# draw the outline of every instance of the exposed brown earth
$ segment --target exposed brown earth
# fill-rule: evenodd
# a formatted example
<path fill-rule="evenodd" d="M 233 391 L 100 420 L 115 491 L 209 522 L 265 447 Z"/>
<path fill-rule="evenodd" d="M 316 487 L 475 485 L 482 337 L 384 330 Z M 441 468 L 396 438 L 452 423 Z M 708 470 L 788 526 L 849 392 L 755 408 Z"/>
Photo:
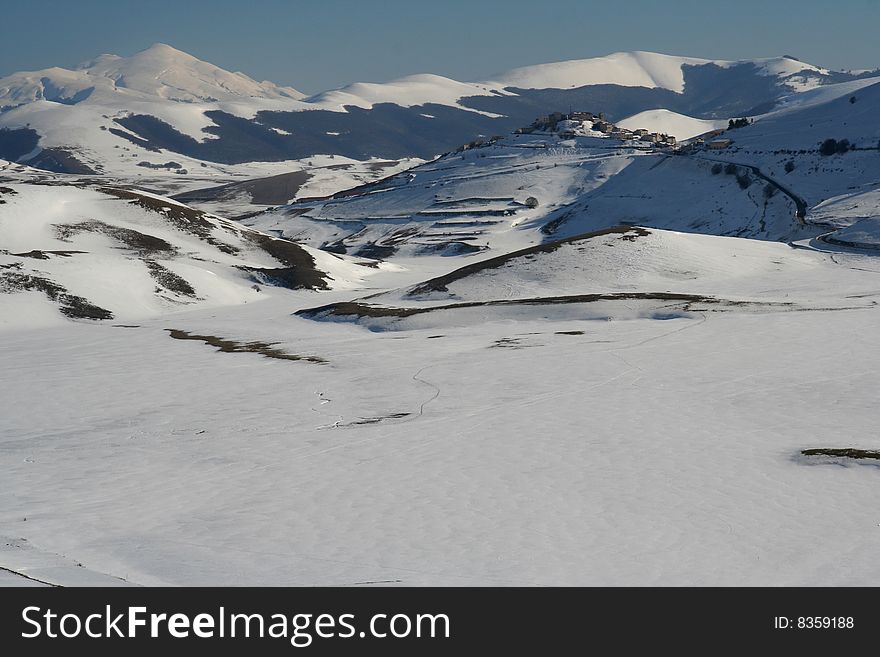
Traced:
<path fill-rule="evenodd" d="M 256 341 L 244 342 L 226 339 L 215 336 L 192 334 L 186 331 L 175 329 L 166 329 L 172 338 L 182 340 L 192 340 L 201 341 L 209 345 L 216 347 L 219 351 L 227 353 L 256 353 L 268 358 L 296 361 L 303 361 L 320 364 L 328 362 L 324 359 L 316 356 L 305 356 L 287 353 L 273 346 L 276 343 L 268 343 Z"/>
<path fill-rule="evenodd" d="M 112 312 L 91 303 L 85 298 L 71 294 L 62 286 L 44 277 L 22 273 L 11 267 L 4 267 L 4 271 L 0 273 L 0 293 L 12 293 L 28 291 L 41 291 L 51 300 L 59 304 L 59 310 L 66 316 L 77 319 L 105 320 L 114 318 Z"/>
<path fill-rule="evenodd" d="M 880 451 L 876 450 L 867 450 L 852 448 L 816 448 L 810 449 L 802 450 L 802 454 L 806 456 L 820 456 L 841 457 L 855 459 L 875 459 L 880 460 Z"/>
<path fill-rule="evenodd" d="M 160 238 L 131 229 L 112 225 L 96 220 L 92 220 L 74 224 L 59 224 L 55 225 L 56 236 L 63 241 L 69 241 L 71 237 L 81 232 L 101 233 L 115 240 L 127 248 L 137 252 L 143 256 L 160 254 L 168 256 L 176 252 L 176 248 L 166 241 Z"/>
<path fill-rule="evenodd" d="M 724 300 L 702 295 L 657 292 L 655 293 L 620 293 L 575 295 L 467 302 L 434 306 L 412 307 L 395 307 L 379 306 L 356 302 L 340 302 L 310 309 L 299 310 L 296 315 L 311 319 L 319 319 L 331 316 L 351 316 L 377 318 L 384 317 L 403 318 L 435 311 L 450 310 L 478 307 L 527 305 L 542 305 L 588 303 L 600 301 L 639 300 L 679 301 L 686 304 L 695 303 L 715 304 L 724 303 Z"/>
<path fill-rule="evenodd" d="M 143 261 L 147 267 L 152 278 L 164 289 L 180 295 L 195 299 L 197 298 L 195 290 L 188 281 L 176 274 L 159 263 L 153 260 L 144 258 Z"/>
<path fill-rule="evenodd" d="M 300 188 L 313 176 L 307 172 L 301 170 L 273 176 L 231 183 L 219 186 L 185 192 L 174 196 L 175 199 L 186 203 L 225 200 L 231 199 L 243 192 L 250 194 L 252 203 L 260 205 L 283 205 L 295 198 Z"/>

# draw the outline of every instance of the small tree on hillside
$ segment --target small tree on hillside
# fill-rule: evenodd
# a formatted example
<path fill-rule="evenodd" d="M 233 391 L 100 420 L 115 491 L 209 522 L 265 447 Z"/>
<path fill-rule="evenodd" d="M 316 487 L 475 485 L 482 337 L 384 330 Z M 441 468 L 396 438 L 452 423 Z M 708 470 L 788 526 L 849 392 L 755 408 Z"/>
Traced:
<path fill-rule="evenodd" d="M 838 144 L 836 139 L 830 138 L 822 142 L 819 149 L 819 153 L 823 156 L 829 156 L 834 154 L 837 152 Z"/>

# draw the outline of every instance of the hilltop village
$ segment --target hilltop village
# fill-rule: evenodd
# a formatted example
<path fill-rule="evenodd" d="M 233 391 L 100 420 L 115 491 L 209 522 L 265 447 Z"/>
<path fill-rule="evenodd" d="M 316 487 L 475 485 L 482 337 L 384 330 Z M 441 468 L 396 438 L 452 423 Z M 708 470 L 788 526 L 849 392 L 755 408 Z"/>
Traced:
<path fill-rule="evenodd" d="M 536 132 L 556 132 L 561 139 L 567 139 L 579 136 L 591 136 L 597 132 L 616 139 L 627 141 L 637 141 L 659 147 L 675 147 L 677 142 L 676 137 L 663 133 L 651 132 L 645 129 L 628 130 L 618 126 L 606 119 L 604 113 L 595 114 L 583 111 L 573 111 L 568 113 L 556 112 L 539 117 L 529 126 L 517 130 L 517 134 L 528 134 Z"/>

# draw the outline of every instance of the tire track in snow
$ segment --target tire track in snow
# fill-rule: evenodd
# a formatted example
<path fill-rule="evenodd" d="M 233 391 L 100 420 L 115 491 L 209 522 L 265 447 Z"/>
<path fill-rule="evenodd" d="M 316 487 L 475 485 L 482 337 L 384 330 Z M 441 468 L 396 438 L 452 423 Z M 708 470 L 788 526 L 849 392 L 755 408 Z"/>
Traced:
<path fill-rule="evenodd" d="M 439 397 L 440 393 L 440 388 L 426 380 L 420 378 L 420 373 L 432 366 L 425 366 L 418 370 L 412 377 L 413 380 L 426 385 L 434 389 L 434 394 L 428 399 L 420 404 L 419 410 L 417 416 L 420 417 L 424 415 L 424 408 Z"/>

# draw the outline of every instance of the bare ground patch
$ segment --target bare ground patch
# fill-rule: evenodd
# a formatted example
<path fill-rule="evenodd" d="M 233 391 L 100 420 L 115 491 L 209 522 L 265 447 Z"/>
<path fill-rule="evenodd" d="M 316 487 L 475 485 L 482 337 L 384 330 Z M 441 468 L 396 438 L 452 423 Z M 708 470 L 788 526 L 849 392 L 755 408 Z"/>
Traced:
<path fill-rule="evenodd" d="M 23 258 L 30 258 L 44 260 L 48 260 L 51 256 L 66 257 L 70 257 L 76 254 L 83 254 L 88 252 L 76 250 L 51 250 L 47 251 L 39 250 L 31 250 L 33 251 L 18 253 L 9 253 L 11 256 Z"/>
<path fill-rule="evenodd" d="M 658 292 L 654 293 L 617 293 L 576 295 L 466 302 L 434 306 L 410 307 L 393 307 L 372 305 L 360 302 L 340 302 L 314 308 L 297 311 L 296 315 L 311 319 L 321 319 L 329 317 L 350 316 L 376 318 L 388 317 L 401 318 L 437 311 L 479 307 L 589 303 L 600 301 L 635 300 L 652 300 L 682 302 L 686 305 L 691 303 L 720 304 L 723 300 L 701 295 Z"/>
<path fill-rule="evenodd" d="M 821 456 L 851 459 L 867 459 L 880 460 L 880 450 L 866 450 L 854 448 L 814 448 L 802 450 L 801 454 L 805 456 Z"/>
<path fill-rule="evenodd" d="M 190 191 L 175 195 L 175 199 L 184 202 L 198 202 L 222 200 L 233 198 L 241 192 L 247 192 L 251 197 L 251 202 L 260 205 L 282 205 L 295 198 L 301 187 L 313 176 L 305 171 L 294 171 L 262 178 L 254 179 Z"/>
<path fill-rule="evenodd" d="M 279 268 L 262 268 L 241 266 L 241 268 L 254 274 L 261 282 L 293 289 L 301 289 L 324 290 L 329 289 L 328 274 L 317 268 L 314 257 L 299 244 L 259 233 L 245 233 L 245 237 L 286 267 Z"/>
<path fill-rule="evenodd" d="M 327 363 L 327 360 L 316 356 L 306 356 L 287 353 L 275 347 L 273 343 L 268 343 L 257 341 L 245 342 L 221 338 L 216 336 L 193 334 L 186 331 L 175 329 L 165 329 L 173 339 L 200 341 L 215 347 L 219 351 L 227 353 L 256 353 L 268 358 L 296 361 L 303 361 L 320 364 Z"/>
<path fill-rule="evenodd" d="M 112 225 L 98 220 L 91 220 L 74 224 L 58 224 L 54 226 L 57 238 L 63 241 L 69 241 L 75 235 L 82 232 L 100 233 L 106 235 L 120 244 L 125 248 L 132 250 L 143 256 L 157 255 L 170 256 L 178 250 L 168 242 L 163 239 L 131 229 Z"/>
<path fill-rule="evenodd" d="M 196 292 L 190 283 L 180 276 L 153 260 L 145 258 L 142 260 L 147 267 L 151 276 L 157 283 L 161 287 L 173 293 L 195 299 L 197 298 Z"/>
<path fill-rule="evenodd" d="M 4 195 L 14 195 L 18 193 L 14 189 L 7 187 L 0 186 L 0 204 L 3 204 L 7 202 L 3 198 Z"/>
<path fill-rule="evenodd" d="M 71 294 L 62 286 L 47 278 L 31 274 L 27 274 L 11 268 L 6 268 L 0 274 L 0 293 L 12 293 L 28 291 L 37 291 L 42 292 L 51 300 L 57 303 L 61 312 L 66 316 L 77 319 L 105 320 L 114 318 L 112 312 L 93 304 L 83 297 Z"/>

